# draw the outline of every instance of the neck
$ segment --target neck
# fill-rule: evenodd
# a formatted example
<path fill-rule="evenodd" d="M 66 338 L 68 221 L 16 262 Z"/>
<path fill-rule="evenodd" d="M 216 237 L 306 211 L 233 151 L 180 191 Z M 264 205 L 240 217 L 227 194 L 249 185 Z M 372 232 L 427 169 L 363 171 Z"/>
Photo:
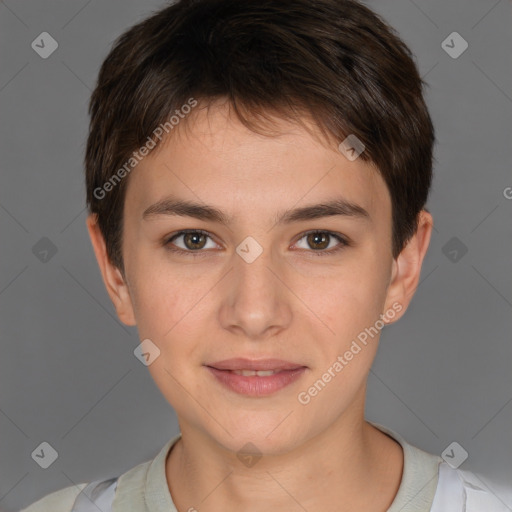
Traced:
<path fill-rule="evenodd" d="M 345 512 L 357 510 L 387 511 L 399 488 L 403 466 L 403 453 L 399 444 L 387 435 L 366 422 L 361 409 L 358 415 L 340 417 L 328 430 L 315 435 L 290 453 L 262 457 L 251 467 L 244 466 L 234 453 L 225 449 L 202 431 L 182 427 L 182 437 L 170 452 L 166 462 L 167 481 L 174 501 L 179 511 L 199 510 L 210 512 L 237 510 L 260 512 L 272 509 L 283 510 L 297 509 Z"/>

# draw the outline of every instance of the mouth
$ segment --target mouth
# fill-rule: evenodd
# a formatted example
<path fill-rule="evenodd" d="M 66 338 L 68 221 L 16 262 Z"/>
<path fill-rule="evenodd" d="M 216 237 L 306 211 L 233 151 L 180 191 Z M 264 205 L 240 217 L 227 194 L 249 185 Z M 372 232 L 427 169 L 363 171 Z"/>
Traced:
<path fill-rule="evenodd" d="M 229 371 L 237 375 L 241 375 L 245 377 L 250 377 L 254 376 L 263 377 L 273 375 L 282 371 L 288 371 L 286 370 L 253 370 L 245 369 L 243 370 L 223 370 L 225 371 Z"/>
<path fill-rule="evenodd" d="M 306 371 L 307 367 L 296 363 L 276 359 L 254 360 L 242 358 L 236 358 L 204 365 L 222 386 L 238 394 L 256 397 L 268 396 L 282 389 L 296 381 Z"/>
<path fill-rule="evenodd" d="M 303 367 L 303 365 L 292 362 L 279 359 L 263 359 L 234 358 L 230 359 L 224 360 L 205 365 L 219 370 L 240 371 L 253 371 L 257 372 L 266 371 L 278 372 L 284 370 L 292 370 Z"/>

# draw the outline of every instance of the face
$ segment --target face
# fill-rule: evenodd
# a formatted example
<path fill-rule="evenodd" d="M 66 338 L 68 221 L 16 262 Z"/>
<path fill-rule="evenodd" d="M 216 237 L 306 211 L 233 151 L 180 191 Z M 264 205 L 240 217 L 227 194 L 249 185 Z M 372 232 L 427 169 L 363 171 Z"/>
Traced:
<path fill-rule="evenodd" d="M 347 159 L 334 145 L 330 148 L 301 127 L 276 119 L 279 137 L 259 135 L 242 126 L 222 105 L 198 112 L 189 126 L 139 163 L 130 176 L 125 200 L 123 242 L 127 294 L 115 303 L 123 319 L 137 324 L 141 340 L 149 339 L 161 351 L 148 368 L 160 391 L 177 412 L 181 428 L 207 436 L 233 452 L 250 441 L 265 453 L 282 453 L 296 448 L 349 416 L 362 414 L 366 378 L 376 352 L 383 317 L 396 320 L 405 310 L 408 300 L 399 293 L 398 265 L 391 255 L 391 199 L 383 179 L 368 162 Z"/>

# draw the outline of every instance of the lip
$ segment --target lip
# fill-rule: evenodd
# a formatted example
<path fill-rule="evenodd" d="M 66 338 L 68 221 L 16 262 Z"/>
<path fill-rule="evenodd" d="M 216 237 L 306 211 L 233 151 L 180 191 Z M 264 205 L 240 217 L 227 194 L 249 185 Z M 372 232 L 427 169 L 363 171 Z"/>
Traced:
<path fill-rule="evenodd" d="M 291 370 L 303 367 L 305 366 L 303 365 L 279 359 L 261 359 L 259 360 L 243 358 L 234 358 L 207 364 L 206 366 L 221 370 L 240 370 L 244 369 L 257 371 L 260 370 Z"/>
<path fill-rule="evenodd" d="M 235 358 L 233 359 L 219 361 L 205 366 L 220 384 L 238 394 L 255 397 L 261 397 L 273 394 L 291 384 L 301 377 L 307 367 L 299 364 L 277 359 L 253 360 L 242 358 Z M 233 373 L 233 370 L 248 370 L 257 371 L 274 370 L 277 372 L 272 375 L 264 376 L 245 376 Z"/>

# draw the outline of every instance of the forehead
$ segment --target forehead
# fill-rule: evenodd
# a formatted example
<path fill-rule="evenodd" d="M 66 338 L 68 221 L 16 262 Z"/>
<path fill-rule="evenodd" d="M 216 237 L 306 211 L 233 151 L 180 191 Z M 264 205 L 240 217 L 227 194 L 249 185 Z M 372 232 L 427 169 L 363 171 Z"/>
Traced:
<path fill-rule="evenodd" d="M 350 162 L 339 150 L 336 142 L 327 142 L 311 124 L 309 131 L 298 124 L 276 118 L 273 122 L 274 135 L 257 133 L 244 126 L 226 106 L 217 105 L 207 109 L 197 109 L 191 117 L 183 121 L 184 125 L 164 140 L 158 148 L 142 160 L 130 175 L 126 196 L 125 209 L 136 210 L 140 217 L 150 207 L 170 196 L 213 206 L 225 213 L 226 218 L 241 218 L 245 215 L 257 215 L 261 221 L 274 222 L 277 214 L 294 207 L 309 205 L 319 201 L 336 200 L 340 198 L 368 212 L 372 219 L 382 217 L 390 220 L 391 204 L 387 188 L 382 178 L 373 165 L 358 158 Z"/>

